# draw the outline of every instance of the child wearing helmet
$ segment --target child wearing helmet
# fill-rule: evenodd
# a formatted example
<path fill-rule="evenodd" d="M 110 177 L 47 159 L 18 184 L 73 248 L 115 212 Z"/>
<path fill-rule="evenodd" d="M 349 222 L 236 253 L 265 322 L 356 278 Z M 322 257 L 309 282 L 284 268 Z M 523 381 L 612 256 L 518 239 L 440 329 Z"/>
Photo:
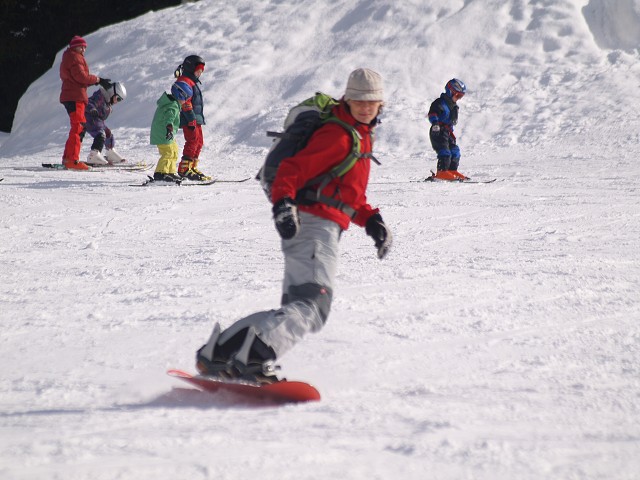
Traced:
<path fill-rule="evenodd" d="M 121 163 L 127 161 L 114 150 L 115 139 L 111 131 L 105 122 L 111 113 L 112 106 L 122 101 L 126 98 L 126 90 L 123 84 L 119 82 L 113 82 L 106 87 L 102 86 L 92 94 L 88 101 L 86 119 L 83 132 L 81 134 L 81 139 L 88 132 L 94 139 L 86 164 L 90 165 L 100 165 Z M 103 146 L 107 149 L 105 156 L 102 155 Z"/>
<path fill-rule="evenodd" d="M 177 173 L 176 167 L 178 158 L 178 146 L 174 136 L 180 124 L 180 111 L 185 102 L 194 94 L 192 88 L 185 82 L 177 81 L 172 85 L 170 94 L 164 92 L 157 101 L 157 107 L 153 117 L 150 135 L 150 144 L 157 145 L 160 156 L 154 174 L 154 181 L 179 183 L 183 180 Z"/>
<path fill-rule="evenodd" d="M 203 96 L 199 86 L 201 76 L 205 68 L 205 61 L 199 55 L 188 55 L 174 73 L 178 81 L 186 83 L 191 87 L 193 94 L 181 107 L 180 118 L 180 126 L 183 130 L 185 141 L 182 158 L 178 168 L 178 174 L 185 179 L 198 181 L 209 180 L 212 178 L 204 174 L 198 169 L 199 157 L 204 143 L 202 127 L 205 123 L 203 111 Z"/>
<path fill-rule="evenodd" d="M 460 160 L 460 151 L 454 133 L 454 128 L 458 120 L 458 107 L 457 102 L 466 94 L 466 86 L 461 80 L 453 78 L 446 84 L 444 93 L 431 104 L 428 115 L 428 119 L 431 124 L 430 131 L 430 138 L 431 144 L 437 155 L 437 173 L 432 177 L 442 180 L 463 180 L 468 178 L 457 171 Z"/>

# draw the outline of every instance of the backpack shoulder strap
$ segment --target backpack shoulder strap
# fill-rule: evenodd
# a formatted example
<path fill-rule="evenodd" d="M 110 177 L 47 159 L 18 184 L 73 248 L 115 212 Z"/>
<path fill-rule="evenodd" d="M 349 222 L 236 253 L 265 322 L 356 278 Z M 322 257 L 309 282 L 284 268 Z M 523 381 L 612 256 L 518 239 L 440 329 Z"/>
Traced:
<path fill-rule="evenodd" d="M 375 163 L 380 164 L 372 153 L 360 154 L 362 137 L 355 127 L 332 115 L 323 120 L 323 124 L 331 123 L 335 123 L 341 126 L 351 135 L 352 143 L 352 147 L 350 152 L 345 159 L 323 175 L 310 180 L 309 184 L 316 184 L 320 182 L 319 190 L 321 190 L 333 179 L 344 175 L 355 166 L 358 160 L 366 158 L 372 159 Z"/>
<path fill-rule="evenodd" d="M 355 217 L 356 212 L 352 207 L 334 198 L 321 194 L 322 190 L 334 179 L 344 175 L 353 168 L 360 159 L 369 158 L 379 165 L 381 163 L 370 153 L 361 154 L 360 150 L 362 137 L 355 127 L 341 120 L 334 115 L 330 115 L 322 121 L 323 125 L 330 123 L 335 123 L 341 126 L 351 135 L 352 141 L 352 147 L 350 152 L 344 160 L 330 169 L 329 171 L 308 181 L 303 190 L 303 196 L 305 200 L 319 202 L 335 208 L 345 213 L 351 218 Z"/>

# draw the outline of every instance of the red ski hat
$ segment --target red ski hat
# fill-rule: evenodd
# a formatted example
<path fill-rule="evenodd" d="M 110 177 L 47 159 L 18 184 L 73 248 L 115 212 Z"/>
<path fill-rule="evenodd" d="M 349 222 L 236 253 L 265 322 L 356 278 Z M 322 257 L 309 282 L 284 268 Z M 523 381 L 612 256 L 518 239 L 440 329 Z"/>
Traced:
<path fill-rule="evenodd" d="M 71 40 L 69 44 L 70 49 L 71 48 L 78 47 L 87 47 L 87 42 L 82 37 L 78 36 L 74 36 Z"/>

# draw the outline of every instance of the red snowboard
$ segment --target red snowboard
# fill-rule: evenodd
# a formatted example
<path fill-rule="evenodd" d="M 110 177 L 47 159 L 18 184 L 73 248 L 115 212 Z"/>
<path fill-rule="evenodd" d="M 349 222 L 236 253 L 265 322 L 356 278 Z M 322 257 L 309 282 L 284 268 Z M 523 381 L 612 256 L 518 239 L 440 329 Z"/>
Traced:
<path fill-rule="evenodd" d="M 317 389 L 311 385 L 303 382 L 283 380 L 272 384 L 264 385 L 259 385 L 248 383 L 243 383 L 227 382 L 208 377 L 198 375 L 194 376 L 181 370 L 172 369 L 167 371 L 168 375 L 179 378 L 195 386 L 204 391 L 215 393 L 222 393 L 226 392 L 250 401 L 277 404 L 294 403 L 320 400 L 320 395 Z"/>

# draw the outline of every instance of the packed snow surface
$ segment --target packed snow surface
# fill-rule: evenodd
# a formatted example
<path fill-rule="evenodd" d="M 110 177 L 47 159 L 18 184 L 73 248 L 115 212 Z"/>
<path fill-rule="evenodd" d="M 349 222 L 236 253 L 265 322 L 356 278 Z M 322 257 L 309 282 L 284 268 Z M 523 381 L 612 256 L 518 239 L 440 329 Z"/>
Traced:
<path fill-rule="evenodd" d="M 394 248 L 386 259 L 378 262 L 371 240 L 355 225 L 342 236 L 340 269 L 331 315 L 325 327 L 280 359 L 284 377 L 312 382 L 322 394 L 321 402 L 268 408 L 235 404 L 228 398 L 200 392 L 164 374 L 169 367 L 194 371 L 194 354 L 218 321 L 224 326 L 251 312 L 278 307 L 283 264 L 268 202 L 256 181 L 200 187 L 132 188 L 148 173 L 33 171 L 42 162 L 60 162 L 69 120 L 58 100 L 60 51 L 51 68 L 21 97 L 12 133 L 0 139 L 0 360 L 0 478 L 5 479 L 356 479 L 640 479 L 640 52 L 640 1 L 588 0 L 375 0 L 223 1 L 202 0 L 109 26 L 87 36 L 90 71 L 125 83 L 129 95 L 107 122 L 117 138 L 116 149 L 132 162 L 155 162 L 159 154 L 147 141 L 156 99 L 171 86 L 173 71 L 189 53 L 204 56 L 205 142 L 200 169 L 223 179 L 254 177 L 271 143 L 264 131 L 279 129 L 289 107 L 319 90 L 341 97 L 350 71 L 363 65 L 379 71 L 385 79 L 386 103 L 374 152 L 383 165 L 373 167 L 368 195 L 394 233 Z M 468 83 L 456 132 L 462 151 L 461 171 L 476 179 L 498 179 L 494 184 L 416 183 L 436 167 L 426 121 L 428 106 L 453 76 Z"/>

